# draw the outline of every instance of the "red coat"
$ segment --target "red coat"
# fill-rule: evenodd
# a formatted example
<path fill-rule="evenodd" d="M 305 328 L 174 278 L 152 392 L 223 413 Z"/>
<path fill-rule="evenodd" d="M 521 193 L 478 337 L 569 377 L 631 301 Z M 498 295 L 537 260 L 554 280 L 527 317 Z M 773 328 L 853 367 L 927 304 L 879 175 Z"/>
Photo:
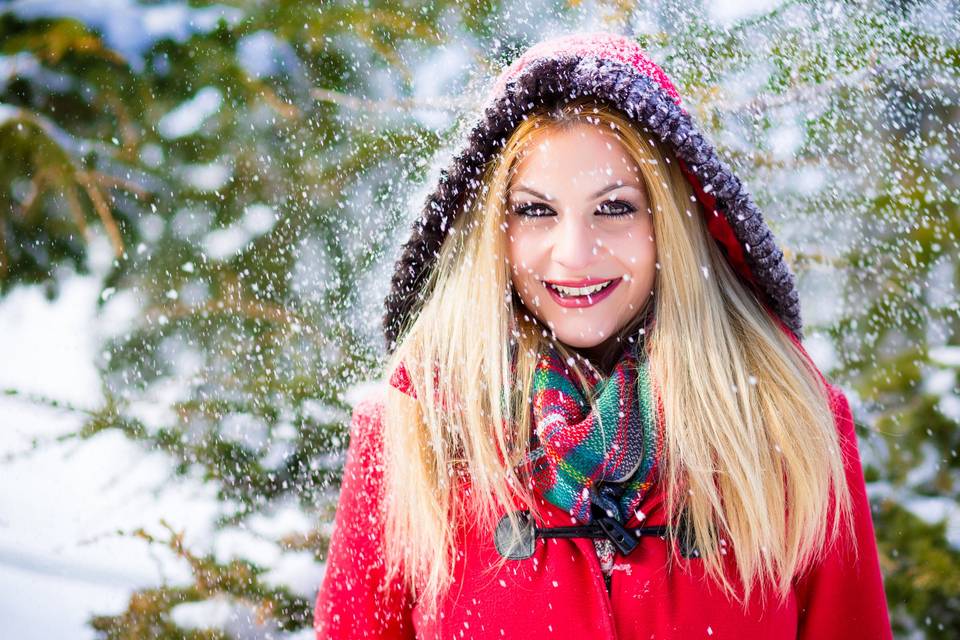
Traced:
<path fill-rule="evenodd" d="M 849 404 L 842 392 L 830 385 L 831 401 L 842 443 L 847 480 L 852 492 L 858 557 L 839 547 L 796 583 L 785 604 L 764 605 L 754 596 L 745 611 L 702 580 L 701 560 L 681 559 L 671 572 L 666 572 L 667 541 L 654 537 L 640 537 L 640 547 L 625 557 L 617 555 L 609 596 L 591 539 L 539 539 L 533 558 L 508 562 L 499 574 L 485 578 L 481 569 L 499 558 L 491 534 L 460 526 L 454 588 L 443 602 L 438 619 L 427 619 L 396 582 L 388 594 L 375 591 L 383 572 L 379 510 L 376 506 L 382 479 L 380 434 L 383 398 L 369 398 L 358 404 L 353 414 L 351 438 L 326 572 L 316 601 L 315 624 L 318 639 L 333 638 L 481 639 L 530 638 L 584 640 L 639 640 L 672 638 L 761 639 L 798 638 L 824 640 L 886 639 L 892 638 L 871 517 Z M 662 493 L 652 490 L 640 507 L 647 516 L 645 525 L 663 524 Z M 539 526 L 571 526 L 571 516 L 541 499 L 544 520 Z M 627 526 L 636 526 L 636 516 Z"/>

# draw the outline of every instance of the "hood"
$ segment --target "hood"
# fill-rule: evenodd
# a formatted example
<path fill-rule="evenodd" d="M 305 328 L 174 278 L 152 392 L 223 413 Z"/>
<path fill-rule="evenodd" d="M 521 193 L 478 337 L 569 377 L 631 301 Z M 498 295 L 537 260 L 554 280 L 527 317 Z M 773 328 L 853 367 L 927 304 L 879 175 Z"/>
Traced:
<path fill-rule="evenodd" d="M 424 294 L 423 289 L 449 226 L 477 187 L 483 165 L 498 152 L 514 128 L 533 110 L 587 94 L 623 112 L 640 130 L 649 132 L 672 150 L 701 204 L 709 230 L 736 271 L 760 299 L 797 339 L 803 338 L 799 299 L 793 276 L 774 237 L 746 189 L 687 112 L 673 83 L 631 37 L 598 32 L 568 35 L 543 41 L 529 48 L 500 73 L 484 101 L 481 112 L 449 166 L 441 170 L 438 184 L 427 198 L 396 263 L 385 305 L 383 326 L 388 352 L 394 351 L 399 331 L 417 310 Z"/>

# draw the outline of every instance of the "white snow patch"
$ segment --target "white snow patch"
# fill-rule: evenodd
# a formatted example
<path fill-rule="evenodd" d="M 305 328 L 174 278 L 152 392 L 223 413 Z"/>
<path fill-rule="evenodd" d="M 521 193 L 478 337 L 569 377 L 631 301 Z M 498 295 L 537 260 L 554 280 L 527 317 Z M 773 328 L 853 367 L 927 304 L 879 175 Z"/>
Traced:
<path fill-rule="evenodd" d="M 227 183 L 231 176 L 231 170 L 228 166 L 215 162 L 210 163 L 186 165 L 181 168 L 180 173 L 185 182 L 197 190 L 211 192 L 223 188 Z"/>
<path fill-rule="evenodd" d="M 923 376 L 921 387 L 924 392 L 935 395 L 941 395 L 951 393 L 956 386 L 957 378 L 957 373 L 951 369 L 938 369 L 930 372 Z"/>
<path fill-rule="evenodd" d="M 821 371 L 830 371 L 837 365 L 837 355 L 833 344 L 829 337 L 819 333 L 811 333 L 803 339 L 803 345 L 813 361 Z"/>
<path fill-rule="evenodd" d="M 779 0 L 739 0 L 735 2 L 730 0 L 714 0 L 707 3 L 707 9 L 709 16 L 710 22 L 721 23 L 720 26 L 729 25 L 739 20 L 762 13 L 768 12 L 783 3 Z"/>
<path fill-rule="evenodd" d="M 107 430 L 86 441 L 53 442 L 55 436 L 77 430 L 86 418 L 84 411 L 97 408 L 103 400 L 96 365 L 99 332 L 115 333 L 125 313 L 111 311 L 100 317 L 96 310 L 106 266 L 99 242 L 91 243 L 90 267 L 96 275 L 62 277 L 59 297 L 48 302 L 41 287 L 18 286 L 0 304 L 0 350 L 9 366 L 0 367 L 0 387 L 74 404 L 80 411 L 38 404 L 27 395 L 0 395 L 0 451 L 13 456 L 0 467 L 5 485 L 17 489 L 0 493 L 0 613 L 5 621 L 4 635 L 21 639 L 60 637 L 83 638 L 94 637 L 85 622 L 93 613 L 118 613 L 125 608 L 130 591 L 149 585 L 190 580 L 189 568 L 167 548 L 117 533 L 142 527 L 162 540 L 169 534 L 159 525 L 162 517 L 183 534 L 188 548 L 208 548 L 214 534 L 212 523 L 228 506 L 218 502 L 214 488 L 193 477 L 171 482 L 172 460 L 163 452 L 146 450 L 117 431 Z M 27 454 L 32 437 L 41 439 L 41 448 Z M 59 601 L 58 616 L 49 616 L 49 602 Z"/>
<path fill-rule="evenodd" d="M 220 108 L 223 99 L 221 91 L 214 87 L 208 86 L 199 90 L 195 96 L 187 100 L 161 118 L 157 126 L 160 133 L 167 138 L 179 138 L 195 133 L 208 118 L 216 113 Z"/>
<path fill-rule="evenodd" d="M 946 539 L 955 548 L 960 548 L 960 506 L 948 497 L 936 496 L 912 496 L 902 500 L 902 505 L 919 518 L 930 524 L 934 524 L 943 521 L 946 525 Z"/>
<path fill-rule="evenodd" d="M 785 123 L 776 128 L 770 133 L 769 142 L 772 153 L 775 158 L 782 160 L 791 160 L 803 141 L 804 136 L 799 126 L 794 123 Z"/>
<path fill-rule="evenodd" d="M 92 640 L 96 637 L 92 628 L 86 625 L 92 612 L 103 613 L 114 613 L 122 611 L 126 606 L 129 595 L 128 587 L 117 584 L 99 584 L 75 580 L 73 576 L 60 575 L 56 570 L 49 573 L 21 569 L 8 564 L 0 558 L 0 614 L 4 622 L 4 637 L 20 640 L 48 640 L 52 638 L 71 638 L 77 640 Z M 51 604 L 56 601 L 56 614 L 51 616 Z"/>
<path fill-rule="evenodd" d="M 467 78 L 468 70 L 473 62 L 469 56 L 469 50 L 459 39 L 456 46 L 441 45 L 430 52 L 429 57 L 417 65 L 414 75 L 414 100 L 424 102 L 442 100 L 445 96 L 460 95 Z M 415 109 L 412 114 L 423 126 L 437 130 L 443 130 L 450 126 L 453 114 L 445 109 Z"/>
<path fill-rule="evenodd" d="M 315 596 L 317 588 L 322 582 L 324 571 L 324 566 L 317 562 L 312 553 L 308 551 L 292 552 L 288 551 L 279 556 L 277 560 L 269 565 L 271 569 L 263 575 L 264 582 L 275 587 L 287 587 L 303 597 L 310 599 Z"/>
<path fill-rule="evenodd" d="M 175 606 L 170 613 L 174 623 L 186 629 L 203 629 L 210 628 L 221 629 L 230 621 L 235 607 L 231 598 L 218 595 L 205 601 L 185 603 Z"/>
<path fill-rule="evenodd" d="M 246 208 L 240 220 L 227 227 L 211 231 L 204 240 L 205 252 L 208 258 L 219 260 L 228 259 L 235 255 L 256 238 L 270 231 L 276 223 L 277 215 L 273 208 L 265 204 L 255 203 Z"/>
<path fill-rule="evenodd" d="M 214 554 L 218 562 L 225 563 L 235 559 L 245 559 L 264 567 L 271 567 L 281 556 L 281 550 L 275 542 L 261 538 L 250 531 L 235 527 L 223 531 L 218 534 L 214 543 Z"/>
<path fill-rule="evenodd" d="M 956 422 L 960 422 L 960 397 L 957 395 L 952 393 L 943 395 L 940 399 L 937 406 L 939 412 L 944 416 Z"/>
<path fill-rule="evenodd" d="M 216 260 L 224 260 L 236 255 L 251 239 L 251 234 L 241 227 L 233 226 L 222 229 L 215 230 L 209 233 L 204 240 L 204 252 L 208 258 Z"/>
<path fill-rule="evenodd" d="M 932 361 L 945 366 L 954 367 L 960 367 L 960 346 L 953 346 L 947 345 L 931 348 L 929 351 L 929 356 Z"/>
<path fill-rule="evenodd" d="M 265 30 L 260 30 L 245 36 L 237 44 L 237 60 L 247 73 L 256 78 L 267 77 L 278 73 L 280 66 L 278 58 L 279 51 L 288 45 L 281 40 L 274 34 Z"/>
<path fill-rule="evenodd" d="M 210 32 L 222 18 L 229 25 L 236 25 L 243 16 L 241 9 L 220 5 L 191 8 L 184 2 L 165 2 L 161 4 L 145 5 L 135 0 L 40 0 L 16 0 L 7 9 L 23 18 L 30 19 L 44 17 L 73 17 L 101 34 L 108 45 L 127 59 L 133 69 L 138 71 L 143 69 L 143 53 L 158 40 L 167 38 L 182 42 L 195 33 Z"/>

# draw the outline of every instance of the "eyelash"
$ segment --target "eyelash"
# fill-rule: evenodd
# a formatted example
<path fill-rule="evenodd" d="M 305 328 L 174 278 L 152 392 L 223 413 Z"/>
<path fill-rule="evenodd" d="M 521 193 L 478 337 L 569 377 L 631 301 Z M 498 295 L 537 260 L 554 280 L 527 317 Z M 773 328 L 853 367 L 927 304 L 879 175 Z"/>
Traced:
<path fill-rule="evenodd" d="M 623 207 L 619 213 L 608 213 L 602 214 L 606 217 L 611 217 L 616 218 L 626 216 L 635 212 L 637 210 L 631 204 L 621 200 L 615 200 L 611 201 L 607 201 L 601 206 L 618 205 Z M 529 204 L 527 205 L 518 205 L 513 208 L 513 213 L 521 216 L 538 218 L 541 217 L 549 217 L 549 215 L 530 215 L 525 212 L 535 209 L 550 209 L 547 205 L 539 204 Z"/>

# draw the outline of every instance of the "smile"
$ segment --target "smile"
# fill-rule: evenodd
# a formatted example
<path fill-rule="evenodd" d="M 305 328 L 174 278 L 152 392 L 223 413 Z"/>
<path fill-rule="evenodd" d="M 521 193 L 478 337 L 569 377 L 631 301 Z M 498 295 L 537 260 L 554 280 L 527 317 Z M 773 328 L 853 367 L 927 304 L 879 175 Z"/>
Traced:
<path fill-rule="evenodd" d="M 555 302 L 561 306 L 570 308 L 572 307 L 579 308 L 592 306 L 607 297 L 616 287 L 621 282 L 622 278 L 603 280 L 598 279 L 586 281 L 580 286 L 570 286 L 574 283 L 560 284 L 556 282 L 542 281 Z"/>

